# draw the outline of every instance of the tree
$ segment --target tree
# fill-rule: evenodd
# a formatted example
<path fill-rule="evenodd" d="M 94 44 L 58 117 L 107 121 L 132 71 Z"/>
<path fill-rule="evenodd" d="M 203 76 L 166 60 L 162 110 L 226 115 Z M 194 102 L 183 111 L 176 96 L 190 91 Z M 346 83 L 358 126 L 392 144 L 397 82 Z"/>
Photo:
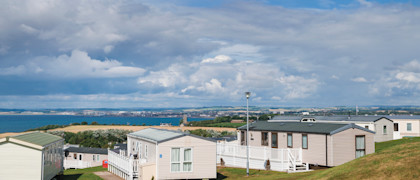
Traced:
<path fill-rule="evenodd" d="M 90 124 L 93 125 L 98 125 L 98 122 L 94 121 Z"/>
<path fill-rule="evenodd" d="M 85 121 L 81 122 L 81 125 L 87 125 L 89 124 Z"/>

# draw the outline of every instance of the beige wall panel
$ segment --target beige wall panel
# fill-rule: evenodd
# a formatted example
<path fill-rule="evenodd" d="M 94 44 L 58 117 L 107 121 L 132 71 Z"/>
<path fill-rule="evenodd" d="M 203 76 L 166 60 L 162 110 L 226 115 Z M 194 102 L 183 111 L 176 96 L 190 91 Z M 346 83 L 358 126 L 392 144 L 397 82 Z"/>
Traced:
<path fill-rule="evenodd" d="M 355 141 L 356 135 L 365 135 L 365 143 L 366 147 L 365 151 L 367 155 L 374 152 L 374 140 L 373 134 L 362 130 L 356 129 L 348 129 L 346 130 L 341 132 L 333 135 L 332 140 L 334 145 L 332 146 L 333 158 L 332 156 L 333 160 L 332 166 L 337 166 L 349 161 L 354 160 L 356 155 L 355 148 Z"/>
<path fill-rule="evenodd" d="M 216 170 L 216 143 L 198 138 L 187 136 L 183 137 L 179 138 L 158 144 L 159 152 L 158 157 L 161 153 L 163 157 L 158 159 L 158 179 L 193 179 L 212 178 L 216 178 L 217 173 Z M 173 147 L 192 147 L 193 155 L 193 160 L 192 164 L 193 170 L 192 172 L 176 172 L 172 173 L 170 169 L 171 148 Z"/>
<path fill-rule="evenodd" d="M 11 179 L 28 180 L 41 179 L 41 165 L 42 153 L 41 151 L 32 149 L 11 143 L 6 143 L 4 144 L 0 144 L 0 179 Z"/>
<path fill-rule="evenodd" d="M 377 133 L 374 136 L 374 138 L 375 142 L 381 142 L 386 141 L 393 140 L 393 131 L 394 127 L 393 125 L 394 123 L 384 118 L 382 118 L 382 119 L 375 122 L 375 130 L 373 130 Z M 387 128 L 387 132 L 385 133 L 383 129 L 383 126 L 386 126 Z"/>

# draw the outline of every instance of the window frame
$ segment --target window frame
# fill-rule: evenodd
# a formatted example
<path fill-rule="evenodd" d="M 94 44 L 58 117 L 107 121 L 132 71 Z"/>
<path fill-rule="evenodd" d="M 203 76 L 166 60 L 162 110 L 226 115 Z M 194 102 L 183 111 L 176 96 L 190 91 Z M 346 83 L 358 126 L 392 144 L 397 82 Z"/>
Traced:
<path fill-rule="evenodd" d="M 366 139 L 365 135 L 356 135 L 355 138 L 355 158 L 360 158 L 358 157 L 357 156 L 357 151 L 359 151 L 363 150 L 364 154 L 363 156 L 359 156 L 361 157 L 366 156 Z M 364 149 L 357 149 L 357 137 L 363 137 L 364 143 Z"/>
<path fill-rule="evenodd" d="M 194 166 L 193 159 L 193 148 L 191 147 L 171 147 L 170 159 L 170 172 L 173 173 L 188 173 L 193 172 L 193 164 Z M 173 162 L 172 159 L 172 149 L 179 149 L 179 162 Z M 190 149 L 191 151 L 191 160 L 189 161 L 184 161 L 184 154 L 186 149 Z M 191 171 L 184 171 L 184 163 L 191 163 Z M 179 171 L 173 171 L 172 168 L 172 164 L 176 164 L 174 163 L 179 164 Z"/>
<path fill-rule="evenodd" d="M 412 129 L 412 123 L 407 123 L 407 131 L 410 131 L 411 133 Z M 410 127 L 410 128 L 409 129 L 409 127 Z"/>
<path fill-rule="evenodd" d="M 293 148 L 293 133 L 287 133 L 287 142 L 286 140 L 287 144 L 288 149 L 289 148 Z M 291 137 L 291 144 L 289 147 L 289 134 Z"/>
<path fill-rule="evenodd" d="M 384 124 L 382 130 L 383 134 L 387 134 L 387 126 L 385 125 Z"/>
<path fill-rule="evenodd" d="M 309 145 L 308 144 L 308 134 L 302 134 L 302 150 L 303 149 L 308 149 Z M 304 145 L 303 142 L 304 142 L 303 138 L 305 135 L 306 139 L 306 148 L 303 146 Z"/>
<path fill-rule="evenodd" d="M 399 132 L 399 124 L 398 123 L 394 123 L 394 130 L 395 132 Z"/>
<path fill-rule="evenodd" d="M 278 133 L 276 132 L 271 132 L 271 143 L 270 143 L 272 148 L 278 148 Z M 277 146 L 273 146 L 273 136 L 275 134 L 276 138 L 275 145 Z"/>
<path fill-rule="evenodd" d="M 265 131 L 262 131 L 261 134 L 261 146 L 269 146 L 269 134 L 268 136 L 269 133 Z M 266 137 L 266 139 L 264 142 L 264 137 Z M 263 135 L 266 134 L 266 136 Z"/>
<path fill-rule="evenodd" d="M 246 132 L 245 131 L 241 131 L 241 145 L 246 145 Z"/>

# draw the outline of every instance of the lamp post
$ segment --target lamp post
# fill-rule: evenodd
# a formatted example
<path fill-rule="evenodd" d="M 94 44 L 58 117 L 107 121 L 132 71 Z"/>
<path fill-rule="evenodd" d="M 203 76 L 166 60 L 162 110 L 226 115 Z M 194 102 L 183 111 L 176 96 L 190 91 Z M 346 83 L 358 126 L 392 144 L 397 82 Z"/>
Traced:
<path fill-rule="evenodd" d="M 249 176 L 249 115 L 248 104 L 249 98 L 251 94 L 250 92 L 245 92 L 245 93 L 247 100 L 247 112 L 246 116 L 247 124 L 246 142 L 247 148 L 247 176 Z"/>

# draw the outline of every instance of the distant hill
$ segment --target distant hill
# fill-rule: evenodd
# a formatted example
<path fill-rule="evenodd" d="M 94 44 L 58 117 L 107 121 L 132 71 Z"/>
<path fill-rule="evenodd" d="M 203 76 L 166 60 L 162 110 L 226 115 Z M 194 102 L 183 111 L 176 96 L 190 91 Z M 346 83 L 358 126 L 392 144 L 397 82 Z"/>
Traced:
<path fill-rule="evenodd" d="M 378 143 L 376 143 L 376 153 L 362 157 L 339 166 L 315 173 L 305 178 L 306 179 L 394 179 L 420 179 L 420 137 L 416 137 L 414 138 L 408 138 Z"/>

